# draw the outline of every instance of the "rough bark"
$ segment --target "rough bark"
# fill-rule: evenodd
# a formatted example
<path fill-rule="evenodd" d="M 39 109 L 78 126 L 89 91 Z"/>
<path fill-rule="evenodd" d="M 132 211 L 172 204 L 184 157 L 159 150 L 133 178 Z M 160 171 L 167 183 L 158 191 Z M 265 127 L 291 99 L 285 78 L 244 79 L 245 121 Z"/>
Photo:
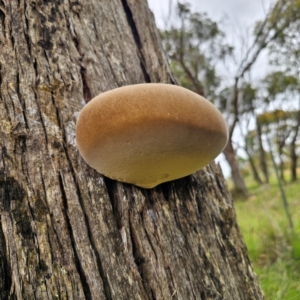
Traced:
<path fill-rule="evenodd" d="M 233 204 L 219 167 L 213 163 L 196 174 L 174 182 L 166 183 L 154 189 L 146 190 L 107 179 L 88 166 L 79 155 L 75 141 L 75 124 L 79 112 L 86 102 L 101 92 L 124 85 L 145 82 L 174 82 L 160 44 L 152 15 L 148 9 L 146 0 L 100 1 L 92 0 L 62 1 L 1 0 L 0 5 L 0 183 L 0 299 L 239 299 L 262 299 L 262 293 L 252 269 L 236 220 Z"/>
<path fill-rule="evenodd" d="M 234 183 L 234 185 L 235 193 L 239 194 L 245 197 L 245 198 L 248 197 L 248 190 L 243 179 L 239 169 L 238 163 L 236 159 L 236 154 L 231 141 L 230 138 L 228 143 L 223 151 L 224 154 L 226 159 L 230 165 L 231 169 L 231 176 Z"/>

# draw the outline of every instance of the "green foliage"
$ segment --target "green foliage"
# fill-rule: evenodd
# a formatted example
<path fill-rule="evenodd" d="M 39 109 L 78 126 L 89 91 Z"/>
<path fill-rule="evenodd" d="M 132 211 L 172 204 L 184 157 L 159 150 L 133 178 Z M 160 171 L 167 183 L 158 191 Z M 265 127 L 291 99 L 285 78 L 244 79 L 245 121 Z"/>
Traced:
<path fill-rule="evenodd" d="M 239 225 L 246 243 L 252 264 L 257 275 L 265 295 L 266 300 L 280 299 L 281 300 L 300 299 L 300 287 L 299 283 L 300 273 L 300 211 L 294 208 L 298 207 L 300 203 L 300 195 L 299 182 L 291 183 L 284 186 L 287 198 L 292 212 L 292 216 L 295 226 L 294 233 L 289 232 L 288 222 L 286 218 L 275 178 L 271 176 L 271 184 L 260 187 L 248 177 L 246 182 L 252 195 L 248 201 L 239 201 L 236 199 L 235 206 Z"/>
<path fill-rule="evenodd" d="M 243 86 L 242 85 L 242 89 L 244 94 L 244 101 L 247 103 L 252 103 L 253 99 L 257 98 L 256 97 L 256 95 L 257 89 L 253 88 L 251 84 L 246 82 L 245 82 Z"/>
<path fill-rule="evenodd" d="M 255 108 L 255 106 L 254 101 L 257 100 L 257 92 L 258 90 L 252 86 L 252 84 L 248 82 L 243 82 L 243 83 L 240 88 L 240 93 L 242 93 L 242 107 L 241 112 L 242 114 L 246 112 L 253 112 Z"/>
<path fill-rule="evenodd" d="M 227 109 L 228 99 L 230 99 L 232 92 L 231 88 L 227 87 L 226 87 L 219 92 L 217 96 L 218 102 L 218 106 L 221 111 L 225 111 Z M 232 108 L 231 109 L 232 111 Z"/>
<path fill-rule="evenodd" d="M 268 27 L 276 30 L 280 28 L 271 44 L 270 42 L 269 48 L 271 56 L 271 63 L 276 66 L 281 65 L 285 65 L 285 69 L 289 71 L 294 71 L 295 74 L 297 74 L 300 65 L 299 61 L 300 47 L 300 0 L 278 0 L 273 10 L 268 19 Z"/>
<path fill-rule="evenodd" d="M 268 125 L 274 123 L 278 123 L 281 121 L 283 121 L 295 118 L 297 115 L 298 111 L 285 111 L 281 109 L 276 109 L 273 111 L 269 111 L 261 114 L 257 116 L 258 120 L 259 121 L 261 125 Z M 286 130 L 286 128 L 281 128 L 284 130 Z"/>
<path fill-rule="evenodd" d="M 300 0 L 276 0 L 265 18 L 257 23 L 254 32 L 253 41 L 239 61 L 234 59 L 238 66 L 234 77 L 229 85 L 225 84 L 217 72 L 215 66 L 221 61 L 233 55 L 233 48 L 225 42 L 226 37 L 216 22 L 210 19 L 205 13 L 193 12 L 190 5 L 182 2 L 177 2 L 176 13 L 177 23 L 162 31 L 161 34 L 164 47 L 170 59 L 171 69 L 178 79 L 181 85 L 199 94 L 203 94 L 215 104 L 221 111 L 225 113 L 228 124 L 230 139 L 235 140 L 236 127 L 239 126 L 240 134 L 238 144 L 247 153 L 253 176 L 261 184 L 261 174 L 268 182 L 268 171 L 265 162 L 265 137 L 268 136 L 272 144 L 272 150 L 276 159 L 280 161 L 281 172 L 288 159 L 294 171 L 299 148 L 297 141 L 300 131 L 300 114 L 295 107 L 295 99 L 299 98 L 300 88 L 299 78 L 300 60 Z M 277 59 L 276 69 L 257 84 L 257 80 L 252 81 L 250 74 L 251 69 L 263 49 L 270 47 L 271 57 Z M 248 175 L 249 171 L 244 167 L 247 163 L 239 162 L 244 175 Z M 256 126 L 261 125 L 252 131 L 252 121 L 257 119 Z M 289 65 L 278 64 L 279 60 L 290 63 Z M 295 61 L 291 65 L 291 58 Z"/>
<path fill-rule="evenodd" d="M 287 23 L 290 24 L 293 22 L 297 22 L 299 20 L 300 16 L 300 1 L 298 0 L 278 0 L 274 6 L 273 10 L 269 17 L 269 24 L 270 28 L 282 28 L 282 25 Z"/>
<path fill-rule="evenodd" d="M 205 13 L 192 12 L 189 4 L 178 2 L 176 9 L 176 15 L 178 19 L 178 23 L 165 30 L 161 30 L 161 37 L 163 42 L 164 48 L 170 58 L 171 69 L 179 80 L 181 85 L 207 97 L 211 99 L 215 97 L 216 90 L 220 84 L 220 78 L 216 72 L 215 67 L 215 62 L 223 59 L 232 53 L 233 48 L 223 42 L 225 34 L 219 28 L 216 22 L 212 21 Z"/>
<path fill-rule="evenodd" d="M 244 81 L 241 85 L 238 90 L 240 99 L 239 104 L 239 114 L 242 115 L 248 112 L 249 112 L 253 113 L 256 105 L 255 102 L 258 98 L 258 89 L 254 87 L 250 82 Z M 221 110 L 225 110 L 227 107 L 228 103 L 228 99 L 232 99 L 232 88 L 230 87 L 226 87 L 219 92 L 216 97 L 218 100 L 218 106 Z M 231 106 L 230 111 L 232 113 L 233 113 L 234 107 Z"/>
<path fill-rule="evenodd" d="M 289 92 L 299 92 L 300 90 L 299 80 L 294 76 L 290 75 L 285 72 L 280 71 L 276 71 L 270 74 L 269 74 L 264 78 L 263 83 L 265 85 L 268 95 L 266 98 L 266 102 L 271 102 L 269 101 L 274 100 L 277 95 L 282 94 Z"/>

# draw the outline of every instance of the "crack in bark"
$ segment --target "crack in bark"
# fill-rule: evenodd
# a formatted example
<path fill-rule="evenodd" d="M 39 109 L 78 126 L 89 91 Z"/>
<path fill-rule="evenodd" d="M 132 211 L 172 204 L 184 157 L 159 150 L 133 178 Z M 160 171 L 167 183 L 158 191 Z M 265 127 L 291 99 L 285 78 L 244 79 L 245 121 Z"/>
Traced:
<path fill-rule="evenodd" d="M 17 72 L 16 81 L 16 92 L 22 108 L 22 113 L 25 124 L 25 128 L 28 129 L 29 129 L 28 122 L 26 115 L 26 105 L 23 97 L 20 91 L 20 72 Z"/>
<path fill-rule="evenodd" d="M 82 209 L 83 215 L 85 222 L 91 247 L 95 255 L 97 263 L 98 271 L 103 283 L 103 292 L 107 300 L 112 300 L 111 292 L 108 280 L 106 276 L 99 254 L 93 241 L 88 217 L 86 213 L 86 209 L 84 209 L 84 205 L 82 199 L 81 191 L 76 178 L 76 174 L 71 162 L 72 161 L 69 156 L 66 146 L 66 134 L 64 128 L 66 127 L 61 126 L 63 133 L 64 148 L 64 152 L 66 155 L 67 160 L 69 164 L 70 170 L 73 178 L 77 193 L 79 202 Z M 72 242 L 75 254 L 80 264 L 76 251 L 74 238 L 72 233 Z M 59 177 L 60 181 L 61 189 L 64 190 L 63 183 L 61 175 Z M 70 222 L 67 216 L 68 225 L 71 233 L 72 231 Z M 84 273 L 82 269 L 80 269 L 85 280 L 85 284 L 88 286 Z M 64 202 L 67 206 L 67 200 L 66 196 L 64 192 Z M 91 295 L 90 290 L 88 295 L 92 296 Z M 90 297 L 86 299 L 91 299 Z"/>
<path fill-rule="evenodd" d="M 155 293 L 151 288 L 151 292 L 152 298 L 153 300 L 157 300 L 156 296 L 155 298 Z"/>
<path fill-rule="evenodd" d="M 65 216 L 66 222 L 68 229 L 69 234 L 70 232 L 70 238 L 73 250 L 75 263 L 77 271 L 80 277 L 83 289 L 84 294 L 86 299 L 88 300 L 92 299 L 91 297 L 91 293 L 86 277 L 82 268 L 80 260 L 77 253 L 75 239 L 74 237 L 72 228 L 68 214 L 68 203 L 66 195 L 64 188 L 63 180 L 61 174 L 59 174 L 58 177 L 61 193 L 62 197 L 62 201 L 65 211 Z"/>
<path fill-rule="evenodd" d="M 29 32 L 29 21 L 26 15 L 27 8 L 27 4 L 28 3 L 24 2 L 24 11 L 25 27 L 26 25 L 24 32 L 23 30 L 25 40 L 27 45 L 28 51 L 28 52 L 31 58 L 31 47 L 30 40 L 28 32 Z M 31 60 L 29 59 L 28 59 L 29 61 Z"/>
<path fill-rule="evenodd" d="M 92 235 L 90 227 L 88 218 L 85 212 L 84 206 L 81 200 L 82 198 L 79 188 L 76 183 L 76 185 L 78 198 L 81 205 L 84 217 L 87 230 L 90 243 L 96 258 L 97 263 L 98 271 L 103 283 L 103 287 L 104 289 L 103 291 L 105 296 L 107 300 L 112 300 L 112 298 L 109 283 L 107 277 L 105 276 L 105 272 L 98 252 L 92 238 L 91 239 Z M 74 244 L 74 252 L 76 251 L 75 246 Z M 74 238 L 72 236 L 72 244 Z M 70 231 L 72 230 L 70 226 Z M 86 298 L 89 299 L 93 299 L 91 298 Z M 63 184 L 62 181 L 61 184 Z M 75 182 L 75 177 L 74 180 Z"/>
<path fill-rule="evenodd" d="M 12 31 L 12 27 L 10 27 L 10 31 L 9 29 L 12 44 L 12 49 L 13 47 L 14 51 L 16 51 L 15 46 L 15 42 L 14 37 Z"/>
<path fill-rule="evenodd" d="M 4 101 L 4 105 L 6 110 L 6 115 L 8 120 L 11 125 L 12 123 L 11 117 L 9 111 L 9 106 L 7 102 L 8 101 Z M 1 92 L 1 87 L 0 90 Z"/>
<path fill-rule="evenodd" d="M 80 74 L 82 79 L 83 91 L 84 100 L 87 102 L 89 102 L 92 98 L 91 92 L 88 84 L 86 68 L 82 66 L 80 68 Z"/>
<path fill-rule="evenodd" d="M 52 103 L 54 107 L 56 115 L 57 123 L 58 123 L 58 127 L 62 129 L 63 127 L 61 123 L 62 123 L 60 117 L 59 109 L 57 105 L 56 104 L 55 98 L 53 90 L 51 90 L 51 97 Z M 66 140 L 64 137 L 64 141 L 66 144 Z"/>
<path fill-rule="evenodd" d="M 118 212 L 117 206 L 118 202 L 117 195 L 118 194 L 117 187 L 114 180 L 104 176 L 103 178 L 108 194 L 112 207 L 113 215 L 114 215 L 118 230 L 120 230 L 122 226 L 121 225 L 121 217 L 122 217 Z"/>
<path fill-rule="evenodd" d="M 144 258 L 142 257 L 138 254 L 138 250 L 137 243 L 136 243 L 133 231 L 133 226 L 130 221 L 129 224 L 129 230 L 132 247 L 132 255 L 134 259 L 134 262 L 137 267 L 137 269 L 144 283 L 144 278 L 143 273 L 141 269 L 141 265 L 145 262 Z"/>
<path fill-rule="evenodd" d="M 136 44 L 137 45 L 138 55 L 138 56 L 140 60 L 140 64 L 144 77 L 146 83 L 150 83 L 151 82 L 150 75 L 148 74 L 145 62 L 145 59 L 142 50 L 142 45 L 138 32 L 135 22 L 133 18 L 132 12 L 127 2 L 127 0 L 122 0 L 123 7 L 127 18 L 127 20 Z"/>
<path fill-rule="evenodd" d="M 7 250 L 6 243 L 3 231 L 1 225 L 0 228 L 0 299 L 7 300 L 9 299 L 9 295 L 12 283 L 11 276 L 11 269 L 9 263 L 8 265 L 7 257 L 9 257 L 7 254 Z"/>
<path fill-rule="evenodd" d="M 0 21 L 2 24 L 3 29 L 5 30 L 5 10 L 4 5 L 2 1 L 0 1 L 0 6 L 1 4 L 0 9 Z"/>
<path fill-rule="evenodd" d="M 0 63 L 0 96 L 2 99 L 2 87 L 1 89 L 2 83 L 2 66 Z"/>
<path fill-rule="evenodd" d="M 146 261 L 142 254 L 140 250 L 141 250 L 136 241 L 136 236 L 135 238 L 136 233 L 134 231 L 134 226 L 131 221 L 130 219 L 129 222 L 129 232 L 131 241 L 132 249 L 132 255 L 134 259 L 134 262 L 136 266 L 138 273 L 139 273 L 142 280 L 142 284 L 144 289 L 148 296 L 152 296 L 146 299 L 156 300 L 155 293 L 152 286 L 150 285 L 144 275 L 144 268 L 148 267 L 143 265 L 147 262 Z M 145 228 L 145 234 L 147 238 L 150 245 L 150 247 L 154 253 L 157 260 L 157 256 L 154 250 L 153 246 L 147 233 Z M 142 216 L 140 214 L 140 217 L 143 223 L 143 221 Z M 150 291 L 151 295 L 148 295 Z"/>
<path fill-rule="evenodd" d="M 37 81 L 38 77 L 38 70 L 37 61 L 35 58 L 33 61 L 33 68 L 35 72 L 35 76 L 36 80 Z M 35 82 L 37 83 L 39 82 L 37 82 Z"/>
<path fill-rule="evenodd" d="M 171 187 L 169 182 L 164 182 L 166 183 L 163 183 L 160 185 L 161 191 L 163 195 L 165 200 L 168 201 L 170 196 L 170 189 Z"/>
<path fill-rule="evenodd" d="M 61 244 L 58 238 L 58 235 L 53 226 L 50 226 L 51 223 L 53 223 L 52 217 L 50 212 L 50 217 L 48 222 L 48 220 L 46 221 L 47 227 L 47 238 L 49 242 L 50 253 L 55 253 L 55 249 L 53 245 L 53 239 L 55 239 L 60 249 L 62 249 Z M 55 281 L 55 286 L 59 294 L 61 293 L 60 285 L 59 281 Z M 56 262 L 56 256 L 52 255 L 51 256 L 51 263 L 52 269 Z M 52 234 L 53 236 L 53 237 L 51 236 Z"/>
<path fill-rule="evenodd" d="M 86 103 L 90 101 L 92 98 L 92 94 L 89 86 L 88 83 L 86 68 L 83 66 L 81 64 L 83 56 L 80 49 L 79 40 L 78 41 L 77 37 L 73 37 L 73 41 L 78 53 L 80 56 L 80 73 L 82 81 L 83 92 L 83 96 Z M 69 22 L 67 20 L 67 26 L 70 26 Z"/>
<path fill-rule="evenodd" d="M 41 123 L 43 130 L 46 144 L 45 142 L 45 148 L 46 148 L 48 143 L 48 139 L 46 127 L 43 119 L 42 113 L 41 106 L 39 102 L 39 97 L 38 97 L 35 89 L 33 89 L 36 102 L 38 108 L 38 112 L 41 122 Z"/>
<path fill-rule="evenodd" d="M 158 260 L 158 258 L 153 244 L 149 235 L 149 233 L 148 233 L 146 224 L 145 224 L 143 219 L 142 218 L 143 222 L 142 220 L 145 230 L 145 234 L 148 240 L 150 246 L 155 256 L 155 259 Z"/>
<path fill-rule="evenodd" d="M 71 170 L 76 187 L 79 201 L 82 208 L 84 218 L 88 234 L 89 240 L 95 256 L 96 258 L 97 263 L 98 271 L 102 280 L 104 289 L 103 291 L 105 296 L 107 300 L 113 300 L 111 294 L 111 292 L 108 280 L 106 276 L 105 277 L 105 272 L 98 252 L 96 248 L 95 244 L 93 240 L 88 217 L 87 216 L 85 208 L 84 210 L 84 205 L 82 202 L 82 198 L 80 190 L 78 185 L 76 181 L 75 173 L 71 165 Z"/>

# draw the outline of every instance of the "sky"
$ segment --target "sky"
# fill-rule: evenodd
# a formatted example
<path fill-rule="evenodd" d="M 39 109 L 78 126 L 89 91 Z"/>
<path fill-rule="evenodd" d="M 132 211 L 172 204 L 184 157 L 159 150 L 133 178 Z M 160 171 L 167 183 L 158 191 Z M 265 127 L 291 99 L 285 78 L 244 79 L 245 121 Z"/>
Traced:
<path fill-rule="evenodd" d="M 264 16 L 267 10 L 268 4 L 266 0 L 263 1 L 259 0 L 246 1 L 242 0 L 209 0 L 210 1 L 202 0 L 193 1 L 198 9 L 202 9 L 203 11 L 207 11 L 212 18 L 214 15 L 218 18 L 224 13 L 228 15 L 232 20 L 236 20 L 238 23 L 247 25 L 251 24 L 255 20 L 260 18 Z"/>
<path fill-rule="evenodd" d="M 192 4 L 193 11 L 206 12 L 211 19 L 218 22 L 219 27 L 225 32 L 229 43 L 240 48 L 242 38 L 246 44 L 251 42 L 250 38 L 256 21 L 260 20 L 264 18 L 273 0 L 253 0 L 249 1 L 243 0 L 191 0 L 189 1 L 184 1 Z M 154 14 L 157 26 L 160 28 L 164 28 L 165 20 L 168 18 L 169 6 L 170 1 L 175 5 L 177 0 L 147 0 L 150 8 Z M 263 52 L 253 67 L 251 74 L 257 78 L 262 78 L 269 70 L 267 55 L 267 52 Z M 221 155 L 215 160 L 220 163 L 224 174 L 227 178 L 230 174 L 230 169 L 222 155 Z M 222 77 L 227 76 L 232 79 L 236 71 L 236 66 L 231 65 L 228 70 L 220 70 Z M 242 57 L 242 48 L 238 51 Z"/>
<path fill-rule="evenodd" d="M 250 1 L 240 0 L 191 0 L 187 2 L 190 2 L 194 8 L 201 12 L 207 12 L 211 19 L 217 20 L 221 18 L 225 15 L 234 23 L 239 24 L 243 26 L 247 26 L 253 23 L 253 21 L 262 18 L 265 14 L 270 4 L 271 0 L 254 0 Z M 169 0 L 148 0 L 148 3 L 155 16 L 157 24 L 160 26 L 163 24 L 161 20 L 166 16 L 168 12 Z M 174 4 L 178 1 L 174 0 L 172 1 Z"/>
<path fill-rule="evenodd" d="M 191 2 L 193 11 L 206 12 L 211 19 L 218 22 L 220 29 L 225 32 L 229 43 L 235 47 L 236 49 L 241 48 L 241 39 L 247 43 L 251 42 L 250 38 L 254 28 L 255 22 L 264 18 L 273 0 L 254 0 L 250 1 L 242 0 L 190 0 L 181 2 Z M 160 28 L 164 28 L 164 20 L 168 19 L 169 3 L 177 4 L 177 0 L 148 0 L 149 6 L 153 12 L 155 17 L 157 26 Z M 259 75 L 259 73 L 263 74 L 267 72 L 266 57 L 261 57 L 258 62 L 259 68 L 253 71 L 253 75 Z M 242 48 L 238 54 L 242 56 Z M 232 76 L 234 76 L 234 67 L 232 71 L 233 72 Z"/>

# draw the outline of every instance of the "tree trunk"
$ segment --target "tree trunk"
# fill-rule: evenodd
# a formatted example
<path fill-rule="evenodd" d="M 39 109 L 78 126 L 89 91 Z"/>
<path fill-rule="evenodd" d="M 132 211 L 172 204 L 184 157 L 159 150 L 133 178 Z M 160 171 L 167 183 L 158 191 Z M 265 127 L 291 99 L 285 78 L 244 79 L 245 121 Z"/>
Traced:
<path fill-rule="evenodd" d="M 269 177 L 267 163 L 267 157 L 263 146 L 262 137 L 262 131 L 261 126 L 257 118 L 256 120 L 257 130 L 259 146 L 260 156 L 260 166 L 265 178 L 265 183 L 269 183 Z"/>
<path fill-rule="evenodd" d="M 300 109 L 297 113 L 297 124 L 296 124 L 294 133 L 290 146 L 291 165 L 291 180 L 292 182 L 297 180 L 297 168 L 298 156 L 296 152 L 297 146 L 296 144 L 299 132 L 300 122 Z"/>
<path fill-rule="evenodd" d="M 264 184 L 263 183 L 263 182 L 260 177 L 257 169 L 255 165 L 255 164 L 254 160 L 252 156 L 249 152 L 248 147 L 249 146 L 245 145 L 245 152 L 247 153 L 248 157 L 248 158 L 252 172 L 254 180 L 260 185 Z"/>
<path fill-rule="evenodd" d="M 281 181 L 284 183 L 286 182 L 285 179 L 284 173 L 285 165 L 284 167 L 283 152 L 283 147 L 280 143 L 278 146 L 279 162 L 280 160 L 279 167 L 279 172 Z"/>
<path fill-rule="evenodd" d="M 293 182 L 297 180 L 297 168 L 298 156 L 296 152 L 296 140 L 293 139 L 293 140 L 290 146 L 291 165 L 291 181 Z"/>
<path fill-rule="evenodd" d="M 246 198 L 247 196 L 248 198 L 248 191 L 243 178 L 242 177 L 240 173 L 238 163 L 236 159 L 236 154 L 232 144 L 232 140 L 229 140 L 228 143 L 223 151 L 224 154 L 226 159 L 230 166 L 231 170 L 231 174 L 234 185 L 235 193 L 239 194 Z"/>
<path fill-rule="evenodd" d="M 152 15 L 148 9 L 146 0 L 74 1 L 62 1 L 1 0 L 0 5 L 0 194 L 0 299 L 230 299 L 262 299 L 262 293 L 250 263 L 237 223 L 234 208 L 221 171 L 214 163 L 195 174 L 183 179 L 163 184 L 154 189 L 147 190 L 105 178 L 87 165 L 80 156 L 75 143 L 75 124 L 79 112 L 86 102 L 98 94 L 116 87 L 143 82 L 174 82 L 161 47 Z"/>

